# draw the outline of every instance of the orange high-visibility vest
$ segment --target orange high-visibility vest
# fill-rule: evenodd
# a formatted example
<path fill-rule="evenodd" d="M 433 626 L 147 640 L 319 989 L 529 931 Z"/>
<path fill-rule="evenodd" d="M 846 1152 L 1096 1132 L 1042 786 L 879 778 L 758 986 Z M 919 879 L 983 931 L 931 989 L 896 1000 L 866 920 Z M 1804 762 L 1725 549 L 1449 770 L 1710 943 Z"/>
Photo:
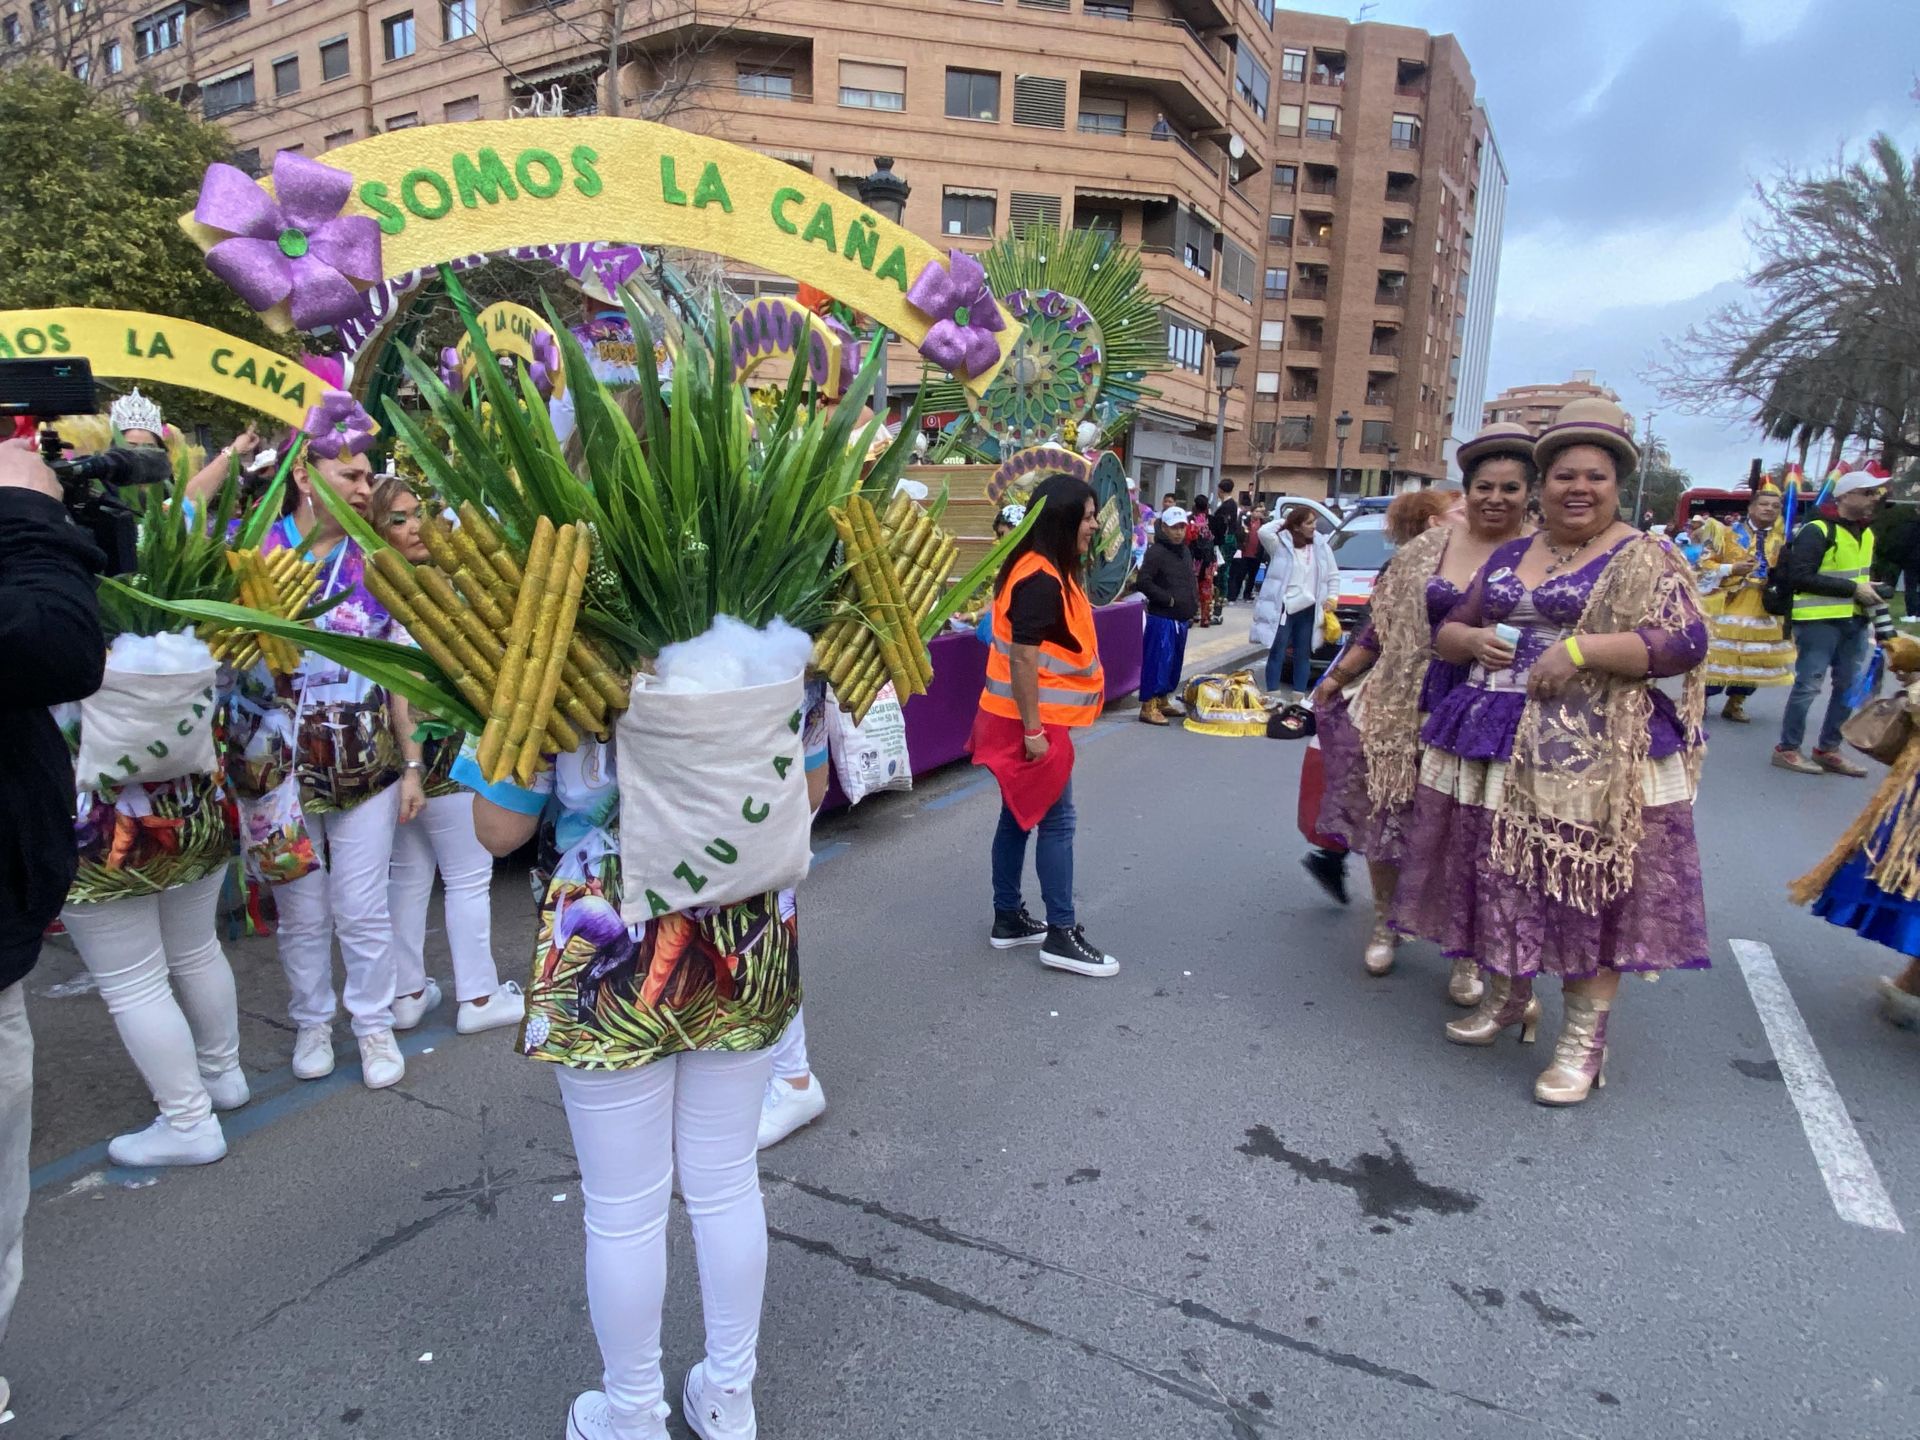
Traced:
<path fill-rule="evenodd" d="M 1029 552 L 1017 562 L 993 603 L 993 634 L 980 706 L 985 713 L 1020 720 L 1020 713 L 1013 697 L 1011 666 L 1013 640 L 1009 609 L 1013 592 L 1022 581 L 1041 572 L 1061 582 L 1067 624 L 1079 646 L 1078 654 L 1050 641 L 1039 645 L 1038 695 L 1041 724 L 1083 728 L 1097 721 L 1105 701 L 1104 674 L 1099 658 L 1092 608 L 1081 588 L 1065 583 L 1054 565 L 1038 552 Z"/>

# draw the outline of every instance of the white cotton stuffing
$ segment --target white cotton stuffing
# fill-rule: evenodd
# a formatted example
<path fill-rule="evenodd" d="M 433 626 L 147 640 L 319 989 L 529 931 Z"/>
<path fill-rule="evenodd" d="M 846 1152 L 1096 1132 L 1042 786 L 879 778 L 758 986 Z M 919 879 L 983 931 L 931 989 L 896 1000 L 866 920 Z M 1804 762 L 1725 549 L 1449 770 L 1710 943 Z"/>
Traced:
<path fill-rule="evenodd" d="M 693 639 L 667 646 L 656 659 L 654 682 L 649 688 L 668 693 L 712 693 L 751 688 L 789 681 L 803 673 L 812 653 L 812 637 L 777 617 L 762 631 L 732 616 L 720 614 L 707 631 Z"/>
<path fill-rule="evenodd" d="M 107 652 L 107 667 L 125 673 L 156 675 L 187 674 L 215 668 L 216 662 L 208 646 L 191 629 L 174 632 L 165 632 L 150 636 L 122 633 L 115 637 Z"/>

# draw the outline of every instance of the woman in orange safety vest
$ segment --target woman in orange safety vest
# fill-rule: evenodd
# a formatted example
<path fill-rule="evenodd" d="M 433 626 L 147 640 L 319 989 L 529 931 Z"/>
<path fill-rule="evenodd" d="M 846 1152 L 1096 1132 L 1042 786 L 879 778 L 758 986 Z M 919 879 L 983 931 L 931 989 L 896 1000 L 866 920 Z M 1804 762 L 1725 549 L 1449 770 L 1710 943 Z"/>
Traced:
<path fill-rule="evenodd" d="M 1072 731 L 1098 720 L 1106 696 L 1092 609 L 1079 579 L 1083 561 L 1097 527 L 1093 490 L 1081 480 L 1056 475 L 1038 485 L 1029 503 L 1042 511 L 996 577 L 986 682 L 972 739 L 974 763 L 988 767 L 1000 783 L 1004 803 L 991 850 L 995 917 L 990 939 L 997 950 L 1039 943 L 1043 965 L 1083 975 L 1103 978 L 1117 973 L 1119 963 L 1088 942 L 1074 914 L 1072 879 L 1075 814 L 1071 796 Z M 1034 858 L 1047 916 L 1044 926 L 1027 913 L 1021 895 L 1028 831 L 1038 829 Z"/>

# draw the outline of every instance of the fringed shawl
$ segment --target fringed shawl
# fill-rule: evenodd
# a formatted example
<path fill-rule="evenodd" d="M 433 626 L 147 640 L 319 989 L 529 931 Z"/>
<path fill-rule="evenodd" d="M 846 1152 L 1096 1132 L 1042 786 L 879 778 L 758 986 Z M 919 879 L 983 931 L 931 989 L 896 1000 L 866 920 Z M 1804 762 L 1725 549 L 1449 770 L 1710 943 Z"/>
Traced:
<path fill-rule="evenodd" d="M 1583 670 L 1552 700 L 1527 700 L 1515 737 L 1503 795 L 1494 816 L 1491 859 L 1499 870 L 1584 913 L 1595 914 L 1633 886 L 1636 851 L 1643 835 L 1643 770 L 1649 754 L 1652 681 Z M 1651 628 L 1676 633 L 1703 621 L 1692 573 L 1677 553 L 1653 537 L 1640 537 L 1623 543 L 1597 579 L 1575 631 L 1596 636 Z M 1702 667 L 1688 671 L 1679 711 L 1690 790 L 1697 783 L 1704 742 L 1705 679 Z"/>
<path fill-rule="evenodd" d="M 1371 601 L 1371 621 L 1380 645 L 1378 659 L 1366 678 L 1362 745 L 1366 761 L 1368 798 L 1376 814 L 1401 809 L 1412 799 L 1418 777 L 1420 717 L 1418 707 L 1426 670 L 1432 659 L 1432 634 L 1427 610 L 1426 587 L 1441 565 L 1452 530 L 1444 526 L 1432 528 L 1397 550 L 1381 575 Z"/>
<path fill-rule="evenodd" d="M 1864 853 L 1872 881 L 1882 892 L 1908 900 L 1920 900 L 1920 805 L 1916 805 L 1915 781 L 1920 778 L 1920 729 L 1915 729 L 1865 808 L 1818 866 L 1789 886 L 1790 900 L 1804 906 L 1817 898 L 1841 867 L 1856 853 Z M 1920 684 L 1909 689 L 1904 702 L 1911 713 L 1920 709 Z"/>

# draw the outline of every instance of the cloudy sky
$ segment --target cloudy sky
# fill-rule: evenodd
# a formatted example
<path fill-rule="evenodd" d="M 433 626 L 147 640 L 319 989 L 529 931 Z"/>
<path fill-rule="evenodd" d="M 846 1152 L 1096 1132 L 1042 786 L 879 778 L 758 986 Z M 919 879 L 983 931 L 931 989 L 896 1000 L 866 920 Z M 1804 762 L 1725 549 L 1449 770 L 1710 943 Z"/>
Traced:
<path fill-rule="evenodd" d="M 1744 476 L 1750 456 L 1765 453 L 1753 432 L 1672 411 L 1641 376 L 1668 336 L 1740 294 L 1748 248 L 1742 231 L 1754 184 L 1784 165 L 1815 166 L 1884 128 L 1910 153 L 1920 148 L 1920 3 L 1911 0 L 1449 0 L 1381 0 L 1365 18 L 1456 34 L 1472 66 L 1511 174 L 1489 388 L 1566 378 L 1576 369 L 1596 369 L 1640 418 L 1653 409 L 1655 432 L 1672 442 L 1677 463 L 1703 481 Z M 1297 8 L 1355 18 L 1360 5 L 1293 0 Z"/>

